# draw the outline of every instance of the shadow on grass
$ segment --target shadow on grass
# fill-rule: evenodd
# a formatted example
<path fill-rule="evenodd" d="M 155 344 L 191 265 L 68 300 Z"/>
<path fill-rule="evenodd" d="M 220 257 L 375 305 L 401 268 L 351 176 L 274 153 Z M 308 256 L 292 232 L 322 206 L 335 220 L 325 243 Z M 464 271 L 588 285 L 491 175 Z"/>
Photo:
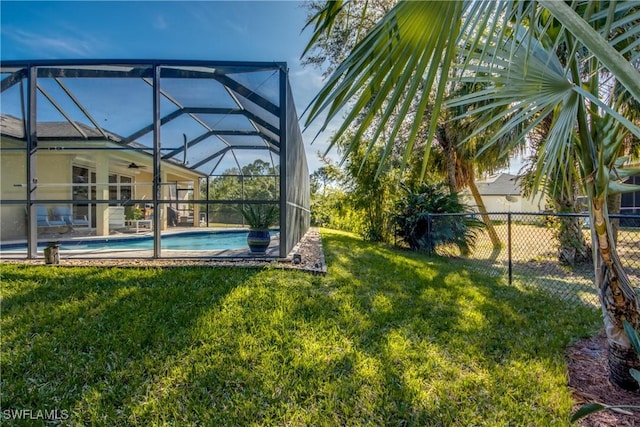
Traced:
<path fill-rule="evenodd" d="M 542 290 L 569 303 L 575 303 L 584 304 L 596 308 L 600 308 L 599 298 L 594 281 L 593 263 L 579 264 L 573 267 L 563 266 L 555 259 L 541 259 L 539 260 L 513 262 L 513 282 L 522 285 Z"/>
<path fill-rule="evenodd" d="M 173 364 L 173 360 L 194 344 L 192 334 L 200 316 L 224 299 L 229 292 L 256 274 L 255 270 L 217 270 L 202 268 L 178 269 L 111 269 L 89 268 L 61 269 L 42 267 L 3 266 L 2 271 L 2 339 L 3 409 L 67 410 L 74 424 L 105 422 L 121 418 L 123 409 L 152 383 L 159 380 Z M 44 421 L 24 420 L 27 425 Z"/>
<path fill-rule="evenodd" d="M 345 354 L 332 372 L 330 368 L 323 374 L 337 381 L 346 382 L 344 366 L 350 367 L 349 376 L 357 378 L 340 398 L 350 402 L 347 407 L 358 418 L 356 397 L 367 391 L 365 378 L 358 375 L 357 364 L 377 367 L 377 381 L 384 398 L 377 395 L 368 400 L 380 404 L 380 413 L 393 414 L 393 420 L 425 425 L 457 423 L 485 424 L 492 418 L 496 423 L 523 422 L 513 404 L 519 395 L 524 400 L 536 401 L 541 406 L 529 415 L 531 424 L 559 419 L 561 410 L 551 400 L 538 396 L 549 391 L 545 386 L 550 382 L 563 383 L 563 370 L 557 370 L 563 363 L 563 349 L 574 337 L 588 335 L 598 324 L 597 312 L 581 307 L 573 307 L 542 293 L 505 286 L 500 279 L 468 272 L 457 263 L 413 253 L 388 249 L 377 245 L 360 243 L 356 246 L 352 236 L 337 234 L 325 236 L 329 269 L 328 287 L 334 290 L 314 302 L 314 308 L 305 312 L 317 314 L 309 321 L 320 323 L 329 310 L 338 327 L 350 338 L 348 348 L 357 349 Z"/>
<path fill-rule="evenodd" d="M 558 425 L 568 421 L 571 402 L 566 386 L 563 350 L 569 341 L 591 333 L 598 321 L 598 312 L 568 305 L 539 293 L 502 286 L 499 279 L 469 272 L 454 263 L 365 243 L 349 235 L 325 231 L 323 237 L 329 270 L 326 278 L 287 271 L 192 268 L 176 270 L 60 270 L 3 268 L 3 281 L 11 283 L 3 303 L 3 405 L 29 408 L 54 407 L 72 409 L 75 424 L 144 425 Z"/>

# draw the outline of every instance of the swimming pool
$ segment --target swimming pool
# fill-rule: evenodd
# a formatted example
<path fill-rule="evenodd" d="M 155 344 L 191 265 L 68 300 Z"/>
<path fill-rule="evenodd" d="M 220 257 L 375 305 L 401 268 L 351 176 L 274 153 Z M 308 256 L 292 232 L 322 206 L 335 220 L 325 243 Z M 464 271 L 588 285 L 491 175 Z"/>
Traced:
<path fill-rule="evenodd" d="M 204 251 L 227 250 L 247 248 L 247 230 L 233 230 L 231 231 L 198 231 L 170 234 L 161 236 L 161 249 L 166 250 L 195 251 Z M 144 250 L 153 250 L 153 236 L 133 237 L 94 238 L 89 238 L 81 240 L 66 240 L 60 241 L 60 251 L 76 251 L 125 250 L 135 251 Z M 26 251 L 26 244 L 16 245 L 0 245 L 0 252 L 9 251 L 13 252 L 20 251 Z M 42 251 L 47 246 L 47 242 L 39 242 L 37 251 Z"/>

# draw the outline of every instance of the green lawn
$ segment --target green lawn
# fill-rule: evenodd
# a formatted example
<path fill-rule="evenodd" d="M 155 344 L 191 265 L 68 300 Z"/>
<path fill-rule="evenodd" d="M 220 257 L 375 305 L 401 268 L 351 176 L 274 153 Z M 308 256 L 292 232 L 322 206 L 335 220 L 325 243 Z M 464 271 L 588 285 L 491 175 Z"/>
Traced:
<path fill-rule="evenodd" d="M 9 409 L 54 410 L 66 411 L 70 425 L 327 425 L 477 425 L 568 425 L 572 401 L 566 386 L 565 347 L 575 339 L 593 334 L 600 325 L 599 311 L 558 301 L 533 291 L 506 287 L 498 279 L 462 271 L 458 265 L 363 242 L 352 235 L 324 230 L 323 239 L 329 272 L 325 278 L 295 271 L 193 267 L 172 269 L 62 268 L 0 265 L 2 280 L 1 346 L 2 415 Z"/>

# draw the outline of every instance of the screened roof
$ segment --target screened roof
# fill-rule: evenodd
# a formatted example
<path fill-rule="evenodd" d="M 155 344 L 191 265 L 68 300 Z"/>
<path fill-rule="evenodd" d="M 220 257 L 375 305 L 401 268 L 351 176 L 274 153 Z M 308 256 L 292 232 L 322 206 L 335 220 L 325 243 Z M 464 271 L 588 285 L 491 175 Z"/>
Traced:
<path fill-rule="evenodd" d="M 58 140 L 74 141 L 80 149 L 83 141 L 108 140 L 120 146 L 152 154 L 157 143 L 162 160 L 178 162 L 189 169 L 204 175 L 220 174 L 231 165 L 240 170 L 245 158 L 265 157 L 274 167 L 278 165 L 282 138 L 286 138 L 285 125 L 288 114 L 295 114 L 294 108 L 281 108 L 280 101 L 287 98 L 288 78 L 281 79 L 281 71 L 286 71 L 286 63 L 190 61 L 4 61 L 0 68 L 2 100 L 0 127 L 3 135 L 26 141 L 29 70 L 32 66 L 36 84 L 37 141 Z M 154 133 L 154 117 L 159 117 L 158 134 Z M 155 78 L 159 81 L 157 99 L 154 95 Z M 288 121 L 297 124 L 297 117 L 289 117 Z"/>

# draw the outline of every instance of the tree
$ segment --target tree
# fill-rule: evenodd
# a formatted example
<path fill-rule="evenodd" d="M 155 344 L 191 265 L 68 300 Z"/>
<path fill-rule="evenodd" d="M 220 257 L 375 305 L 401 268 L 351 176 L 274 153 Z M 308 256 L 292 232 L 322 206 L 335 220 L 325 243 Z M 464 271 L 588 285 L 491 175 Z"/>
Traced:
<path fill-rule="evenodd" d="M 606 68 L 624 93 L 640 100 L 640 73 L 633 65 L 640 57 L 637 28 L 640 21 L 638 2 L 575 1 L 569 6 L 565 2 L 552 0 L 522 1 L 495 1 L 490 2 L 467 1 L 400 2 L 362 39 L 328 79 L 310 107 L 307 124 L 326 111 L 324 128 L 335 116 L 345 114 L 345 122 L 362 115 L 358 135 L 367 130 L 377 135 L 380 128 L 389 129 L 385 153 L 394 145 L 397 131 L 409 114 L 413 124 L 404 151 L 404 159 L 410 157 L 431 93 L 435 94 L 427 141 L 431 141 L 436 130 L 437 120 L 450 78 L 481 85 L 482 89 L 446 102 L 449 107 L 485 104 L 455 119 L 467 118 L 470 113 L 480 121 L 478 127 L 463 143 L 470 140 L 498 122 L 500 128 L 485 146 L 491 146 L 517 127 L 523 127 L 512 143 L 517 144 L 547 117 L 551 117 L 551 128 L 536 164 L 535 189 L 551 181 L 564 185 L 570 150 L 575 150 L 580 180 L 588 197 L 596 279 L 609 346 L 610 379 L 624 388 L 636 389 L 638 385 L 629 374 L 629 369 L 639 364 L 622 326 L 626 319 L 636 330 L 640 325 L 640 315 L 637 298 L 617 253 L 606 202 L 610 194 L 638 190 L 637 186 L 623 185 L 624 179 L 639 173 L 640 169 L 629 167 L 626 158 L 620 156 L 620 148 L 629 132 L 640 138 L 640 129 L 621 114 L 623 106 L 612 97 L 605 98 L 601 90 L 600 71 Z M 331 2 L 310 20 L 317 34 L 328 31 L 346 2 Z M 562 64 L 549 40 L 565 43 L 569 53 Z M 558 25 L 539 25 L 544 19 L 555 21 Z M 381 118 L 376 123 L 371 120 L 374 115 Z"/>
<path fill-rule="evenodd" d="M 564 164 L 557 164 L 557 168 L 565 168 L 563 183 L 554 182 L 552 177 L 557 173 L 550 174 L 550 181 L 546 186 L 546 192 L 553 203 L 556 212 L 565 213 L 576 213 L 581 211 L 583 207 L 577 202 L 577 198 L 580 193 L 578 163 L 575 150 L 569 149 Z M 559 248 L 558 254 L 560 262 L 571 265 L 592 261 L 588 245 L 581 230 L 580 218 L 572 216 L 564 216 L 557 219 L 558 226 L 557 233 Z M 562 36 L 559 22 L 548 15 L 540 15 L 537 25 L 551 27 L 547 32 L 548 36 L 542 41 L 546 48 L 553 49 L 558 59 L 562 64 L 566 64 L 569 51 L 566 41 Z M 625 118 L 634 121 L 637 117 L 637 102 L 624 91 L 616 91 L 617 84 L 615 79 L 605 70 L 600 72 L 601 77 L 599 91 L 606 97 L 622 97 L 624 101 L 621 111 Z M 527 177 L 535 177 L 535 166 L 540 150 L 544 148 L 544 144 L 551 128 L 551 116 L 548 116 L 528 135 L 536 153 L 528 164 Z M 608 196 L 607 201 L 609 213 L 620 214 L 621 193 L 615 193 Z M 619 152 L 619 156 L 634 154 L 631 148 L 633 138 L 627 138 L 627 143 L 623 144 Z M 617 231 L 619 220 L 613 218 L 611 222 L 614 241 L 617 242 Z M 587 65 L 586 69 L 579 70 L 581 74 L 589 74 L 591 64 L 583 59 L 578 63 Z M 587 51 L 578 50 L 574 55 L 591 54 Z M 525 179 L 531 188 L 534 179 Z"/>
<path fill-rule="evenodd" d="M 615 97 L 620 97 L 621 104 L 621 111 L 624 116 L 638 126 L 640 125 L 640 100 L 632 98 L 627 92 L 618 90 L 619 85 L 614 81 L 614 86 L 610 88 L 608 96 Z M 619 156 L 629 156 L 629 158 L 637 162 L 640 157 L 640 138 L 635 137 L 633 134 L 628 134 L 620 148 Z M 620 214 L 622 197 L 620 193 L 609 195 L 607 202 L 609 214 Z M 619 226 L 619 219 L 612 219 L 612 224 L 614 240 L 617 244 L 617 234 Z M 606 73 L 603 80 L 607 81 Z"/>
<path fill-rule="evenodd" d="M 475 156 L 477 150 L 470 146 L 462 147 L 459 143 L 472 131 L 473 123 L 469 121 L 461 121 L 452 124 L 448 119 L 459 113 L 460 108 L 451 108 L 441 112 L 434 136 L 437 146 L 436 155 L 441 154 L 441 162 L 435 161 L 436 165 L 441 165 L 439 171 L 446 179 L 452 192 L 458 192 L 468 187 L 481 215 L 494 248 L 500 249 L 501 243 L 485 207 L 484 202 L 475 184 L 476 171 L 483 172 L 494 171 L 506 165 L 509 159 L 505 152 L 496 156 L 496 150 L 492 150 L 488 155 Z M 316 32 L 314 39 L 307 49 L 303 63 L 312 64 L 318 67 L 326 67 L 325 76 L 330 74 L 346 57 L 354 47 L 397 2 L 397 0 L 356 0 L 345 3 L 331 24 L 331 31 Z M 345 120 L 345 127 L 355 139 L 363 137 L 357 130 L 363 117 L 354 117 L 354 120 Z M 329 13 L 331 6 L 339 3 L 330 3 L 325 10 L 323 2 L 313 1 L 307 4 L 308 10 L 314 13 Z M 468 90 L 474 84 L 449 84 L 448 92 Z M 401 141 L 409 135 L 407 123 L 396 132 L 396 139 Z M 377 180 L 383 169 L 378 167 L 374 176 L 355 180 L 367 183 Z M 374 150 L 380 151 L 375 136 L 367 135 L 369 142 L 369 151 Z M 402 153 L 387 147 L 385 155 L 400 157 Z M 354 173 L 358 173 L 367 168 L 362 164 L 352 168 Z M 389 110 L 387 114 L 391 116 L 398 115 L 397 111 Z M 351 145 L 352 141 L 346 141 L 342 138 L 341 145 Z M 363 162 L 369 160 L 369 155 L 359 156 Z M 372 123 L 382 118 L 377 116 L 371 118 Z M 349 152 L 345 150 L 345 161 L 349 156 Z M 427 108 L 427 119 L 432 108 Z M 419 169 L 427 167 L 425 162 Z M 350 157 L 349 162 L 354 162 Z"/>
<path fill-rule="evenodd" d="M 389 12 L 398 0 L 355 0 L 350 2 L 344 7 L 340 6 L 340 12 L 331 23 L 331 31 L 323 32 L 316 32 L 306 49 L 302 64 L 315 66 L 322 69 L 325 76 L 330 75 L 335 69 L 347 56 L 356 44 L 375 26 L 377 22 Z M 324 1 L 318 0 L 312 0 L 305 3 L 310 19 L 333 5 L 326 5 Z"/>
<path fill-rule="evenodd" d="M 572 266 L 592 261 L 591 253 L 582 230 L 580 217 L 567 215 L 569 216 L 560 216 L 553 223 L 558 243 L 558 258 L 561 263 Z M 550 180 L 546 183 L 546 193 L 551 201 L 556 212 L 564 214 L 575 214 L 583 211 L 584 207 L 578 201 L 578 196 L 580 192 L 578 163 L 575 150 L 572 150 L 564 164 L 555 165 L 566 169 L 563 175 L 563 183 Z M 522 180 L 524 193 L 528 195 L 535 193 L 536 159 L 544 148 L 552 123 L 550 115 L 542 121 L 529 135 L 530 140 L 534 154 L 526 163 L 526 169 Z M 554 172 L 550 177 L 557 176 Z"/>
<path fill-rule="evenodd" d="M 314 171 L 310 176 L 310 196 L 311 224 L 315 226 L 328 227 L 339 229 L 345 228 L 337 217 L 344 215 L 344 208 L 347 203 L 347 197 L 340 185 L 344 179 L 343 172 L 335 163 L 318 153 L 323 165 Z M 355 231 L 352 228 L 345 231 Z"/>
<path fill-rule="evenodd" d="M 232 168 L 225 170 L 222 174 L 211 179 L 209 185 L 209 200 L 215 200 L 274 199 L 278 195 L 278 186 L 276 178 L 277 170 L 267 162 L 257 159 L 253 163 L 243 166 L 242 169 Z"/>
<path fill-rule="evenodd" d="M 478 151 L 483 148 L 484 141 L 493 129 L 489 128 L 483 135 L 479 135 L 467 144 L 461 144 L 469 134 L 472 134 L 476 125 L 475 121 L 470 119 L 451 120 L 455 117 L 459 117 L 466 113 L 468 105 L 442 109 L 436 123 L 436 128 L 434 133 L 435 141 L 441 149 L 444 160 L 440 163 L 444 166 L 442 172 L 446 177 L 450 192 L 458 192 L 468 187 L 477 208 L 486 227 L 486 231 L 495 250 L 501 248 L 501 242 L 496 232 L 476 183 L 476 169 L 481 173 L 496 170 L 507 165 L 509 152 L 501 150 L 500 143 L 488 149 L 484 148 L 479 156 Z M 476 86 L 473 82 L 465 84 L 458 84 L 456 89 L 447 91 L 447 95 L 468 93 Z M 522 147 L 515 146 L 515 150 L 520 151 Z M 477 108 L 481 105 L 474 105 L 470 108 Z M 427 164 L 423 163 L 423 170 Z M 455 86 L 452 82 L 451 86 Z"/>
<path fill-rule="evenodd" d="M 365 158 L 365 149 L 350 150 L 345 167 L 348 176 L 345 180 L 350 198 L 355 208 L 361 210 L 364 214 L 363 229 L 360 234 L 368 241 L 391 241 L 393 234 L 391 211 L 395 202 L 394 189 L 398 180 L 396 176 L 397 168 L 389 162 L 381 172 L 378 167 L 381 151 L 378 147 L 368 152 Z"/>
<path fill-rule="evenodd" d="M 240 220 L 239 212 L 233 201 L 254 200 L 271 200 L 276 201 L 279 191 L 277 176 L 277 169 L 267 162 L 258 159 L 253 162 L 240 168 L 231 168 L 224 171 L 221 176 L 216 176 L 210 179 L 208 187 L 200 188 L 204 199 L 215 201 L 228 201 L 228 203 L 218 203 L 208 206 L 209 214 L 219 222 L 234 222 Z"/>
<path fill-rule="evenodd" d="M 325 158 L 321 156 L 321 158 L 324 162 L 324 165 L 315 170 L 310 176 L 311 193 L 320 193 L 325 196 L 329 187 L 336 184 L 343 179 L 342 172 L 338 166 Z"/>

